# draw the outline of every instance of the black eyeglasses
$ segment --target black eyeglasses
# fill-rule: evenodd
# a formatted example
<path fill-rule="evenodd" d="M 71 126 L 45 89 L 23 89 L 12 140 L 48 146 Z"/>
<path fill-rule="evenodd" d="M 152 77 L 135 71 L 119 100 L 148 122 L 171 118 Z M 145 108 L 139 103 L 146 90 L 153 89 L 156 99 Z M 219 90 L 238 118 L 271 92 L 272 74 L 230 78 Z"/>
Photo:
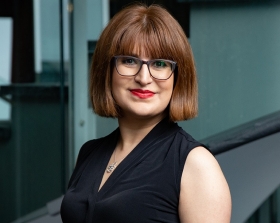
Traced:
<path fill-rule="evenodd" d="M 150 73 L 151 76 L 156 79 L 161 80 L 166 80 L 170 78 L 174 71 L 176 67 L 176 62 L 170 60 L 162 59 L 157 59 L 146 61 L 140 59 L 135 57 L 129 56 L 120 55 L 118 56 L 114 56 L 115 62 L 115 66 L 118 73 L 122 76 L 133 76 L 137 75 L 140 71 L 142 67 L 143 64 L 146 64 Z"/>

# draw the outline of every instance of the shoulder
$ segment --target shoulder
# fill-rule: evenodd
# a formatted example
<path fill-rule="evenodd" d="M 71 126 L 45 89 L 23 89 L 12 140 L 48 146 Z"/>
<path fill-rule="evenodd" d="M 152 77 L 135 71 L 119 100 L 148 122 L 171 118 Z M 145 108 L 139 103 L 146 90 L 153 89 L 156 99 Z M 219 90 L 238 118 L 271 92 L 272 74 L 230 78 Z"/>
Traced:
<path fill-rule="evenodd" d="M 188 143 L 189 147 L 191 148 L 189 149 L 193 149 L 193 148 L 201 146 L 206 148 L 207 147 L 195 139 L 188 133 L 185 130 L 180 127 L 180 128 L 177 133 L 177 136 L 181 142 L 182 141 Z"/>
<path fill-rule="evenodd" d="M 115 135 L 116 131 L 114 131 L 109 135 L 105 137 L 100 138 L 87 141 L 87 142 L 82 145 L 78 155 L 74 169 L 68 184 L 68 189 L 73 183 L 73 182 L 77 180 L 81 174 L 85 167 L 90 161 L 93 156 L 98 158 L 98 153 L 103 153 L 104 149 L 102 145 L 105 145 L 102 143 L 111 142 L 112 142 L 112 140 Z"/>
<path fill-rule="evenodd" d="M 77 160 L 77 164 L 78 164 L 82 162 L 86 159 L 89 155 L 96 147 L 97 146 L 102 142 L 104 138 L 99 138 L 101 139 L 96 139 L 90 140 L 83 144 L 81 148 L 80 149 Z"/>
<path fill-rule="evenodd" d="M 85 159 L 93 152 L 97 151 L 98 148 L 105 142 L 110 142 L 114 141 L 114 139 L 118 133 L 118 129 L 117 129 L 110 134 L 104 137 L 96 139 L 90 140 L 83 144 L 79 152 L 77 160 L 77 165 L 84 162 Z"/>
<path fill-rule="evenodd" d="M 210 153 L 211 155 L 211 151 L 205 145 L 193 138 L 193 137 L 180 127 L 180 128 L 177 132 L 174 142 L 175 142 L 175 145 L 180 152 L 182 161 L 183 168 L 185 164 L 186 160 L 186 159 L 189 155 L 190 152 L 195 148 L 199 147 L 203 147 L 205 149 L 203 150 L 208 150 Z"/>
<path fill-rule="evenodd" d="M 199 146 L 191 150 L 185 162 L 183 173 L 182 172 L 179 208 L 180 218 L 181 222 L 213 222 L 217 223 L 222 222 L 230 222 L 231 208 L 231 200 L 229 188 L 221 169 L 216 159 L 208 150 L 201 146 Z"/>

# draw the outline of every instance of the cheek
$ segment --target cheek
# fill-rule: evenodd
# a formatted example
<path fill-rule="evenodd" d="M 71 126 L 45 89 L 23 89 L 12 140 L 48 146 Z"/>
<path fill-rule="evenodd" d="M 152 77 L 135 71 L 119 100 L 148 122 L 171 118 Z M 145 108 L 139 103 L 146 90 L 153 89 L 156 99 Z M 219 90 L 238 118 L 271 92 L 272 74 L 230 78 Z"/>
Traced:
<path fill-rule="evenodd" d="M 165 88 L 168 95 L 169 100 L 170 99 L 173 92 L 174 86 L 174 76 L 171 77 L 171 78 L 167 80 L 169 82 L 166 82 L 166 84 Z"/>
<path fill-rule="evenodd" d="M 112 85 L 111 87 L 112 95 L 115 101 L 118 105 L 122 104 L 123 100 L 124 100 L 123 98 L 125 97 L 126 81 L 125 79 L 120 77 L 119 74 L 118 74 L 114 71 L 112 75 Z"/>
<path fill-rule="evenodd" d="M 115 98 L 118 94 L 117 95 L 118 88 L 120 84 L 116 74 L 115 71 L 116 73 L 115 69 L 112 75 L 112 83 L 111 87 L 113 96 Z"/>
<path fill-rule="evenodd" d="M 171 80 L 171 78 L 167 80 L 166 81 L 166 82 L 159 83 L 160 85 L 160 86 L 162 93 L 160 97 L 160 99 L 162 106 L 167 107 L 170 102 L 173 91 L 173 77 Z"/>
<path fill-rule="evenodd" d="M 113 74 L 112 78 L 111 89 L 111 93 L 114 100 L 116 104 L 120 104 L 117 102 L 119 101 L 118 98 L 119 93 L 118 92 L 118 86 L 116 78 L 115 78 Z"/>

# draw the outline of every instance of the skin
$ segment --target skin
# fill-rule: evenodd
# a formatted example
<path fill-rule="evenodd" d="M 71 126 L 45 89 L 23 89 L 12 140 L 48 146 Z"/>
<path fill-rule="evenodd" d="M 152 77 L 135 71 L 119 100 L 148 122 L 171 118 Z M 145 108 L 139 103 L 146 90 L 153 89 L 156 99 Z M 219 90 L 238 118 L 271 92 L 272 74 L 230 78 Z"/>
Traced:
<path fill-rule="evenodd" d="M 121 135 L 116 147 L 115 152 L 116 161 L 118 162 L 128 155 L 136 146 L 153 128 L 157 124 L 166 116 L 165 110 L 168 105 L 172 95 L 174 79 L 173 75 L 167 80 L 155 80 L 150 75 L 147 65 L 143 65 L 139 73 L 135 76 L 127 77 L 119 75 L 115 69 L 114 70 L 112 76 L 112 93 L 115 100 L 122 110 L 122 117 L 118 119 L 119 127 Z M 152 97 L 144 99 L 138 97 L 131 93 L 131 89 L 139 89 L 151 91 L 155 93 Z M 99 191 L 111 174 L 105 172 L 99 188 Z M 143 60 L 150 60 L 150 58 L 145 56 L 139 56 L 137 57 Z M 114 163 L 114 157 L 112 156 L 108 164 Z"/>
<path fill-rule="evenodd" d="M 231 215 L 231 199 L 229 187 L 218 163 L 214 157 L 209 151 L 202 147 L 197 147 L 190 152 L 186 160 L 181 180 L 181 187 L 179 205 L 179 214 L 181 223 L 193 223 L 191 222 L 200 223 L 229 223 Z"/>
<path fill-rule="evenodd" d="M 169 103 L 173 91 L 174 74 L 168 80 L 162 81 L 153 79 L 150 74 L 146 65 L 143 65 L 142 69 L 136 76 L 130 77 L 120 76 L 115 69 L 112 75 L 112 93 L 115 100 L 122 110 L 122 117 L 118 119 L 121 136 L 115 150 L 116 161 L 119 162 L 129 154 L 133 149 L 152 129 L 152 128 L 166 116 L 165 110 Z M 186 160 L 181 180 L 181 188 L 179 200 L 179 212 L 180 222 L 185 223 L 225 223 L 230 222 L 231 210 L 231 199 L 228 185 L 218 163 L 212 154 L 202 147 L 197 147 L 190 152 Z M 131 89 L 140 89 L 149 90 L 155 93 L 152 97 L 143 99 L 132 94 Z M 99 188 L 100 190 L 111 174 L 105 172 Z M 149 60 L 150 58 L 146 56 L 140 55 L 139 58 L 143 60 Z M 108 164 L 114 163 L 113 154 Z"/>
<path fill-rule="evenodd" d="M 114 68 L 112 79 L 112 93 L 114 98 L 117 103 L 122 109 L 122 117 L 119 121 L 124 122 L 128 119 L 137 120 L 149 120 L 153 119 L 157 120 L 161 120 L 164 115 L 164 112 L 170 101 L 173 89 L 174 78 L 173 74 L 168 80 L 156 80 L 152 78 L 149 72 L 147 65 L 143 64 L 141 71 L 135 76 L 130 77 L 120 76 Z M 130 91 L 135 89 L 148 90 L 155 93 L 152 97 L 143 99 L 135 95 Z M 147 57 L 138 57 L 143 60 L 151 60 Z"/>

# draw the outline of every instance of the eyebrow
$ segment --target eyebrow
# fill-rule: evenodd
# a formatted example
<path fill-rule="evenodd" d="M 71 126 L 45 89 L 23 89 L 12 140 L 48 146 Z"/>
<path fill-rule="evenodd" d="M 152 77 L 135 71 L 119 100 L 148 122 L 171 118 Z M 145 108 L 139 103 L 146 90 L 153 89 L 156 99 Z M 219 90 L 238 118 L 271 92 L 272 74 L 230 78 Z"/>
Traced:
<path fill-rule="evenodd" d="M 130 53 L 129 56 L 131 56 L 139 58 L 139 55 L 134 53 Z"/>
<path fill-rule="evenodd" d="M 132 56 L 140 59 L 140 55 L 136 53 L 129 53 L 128 56 Z M 144 54 L 144 58 L 146 56 L 147 57 L 149 56 L 145 55 Z"/>

